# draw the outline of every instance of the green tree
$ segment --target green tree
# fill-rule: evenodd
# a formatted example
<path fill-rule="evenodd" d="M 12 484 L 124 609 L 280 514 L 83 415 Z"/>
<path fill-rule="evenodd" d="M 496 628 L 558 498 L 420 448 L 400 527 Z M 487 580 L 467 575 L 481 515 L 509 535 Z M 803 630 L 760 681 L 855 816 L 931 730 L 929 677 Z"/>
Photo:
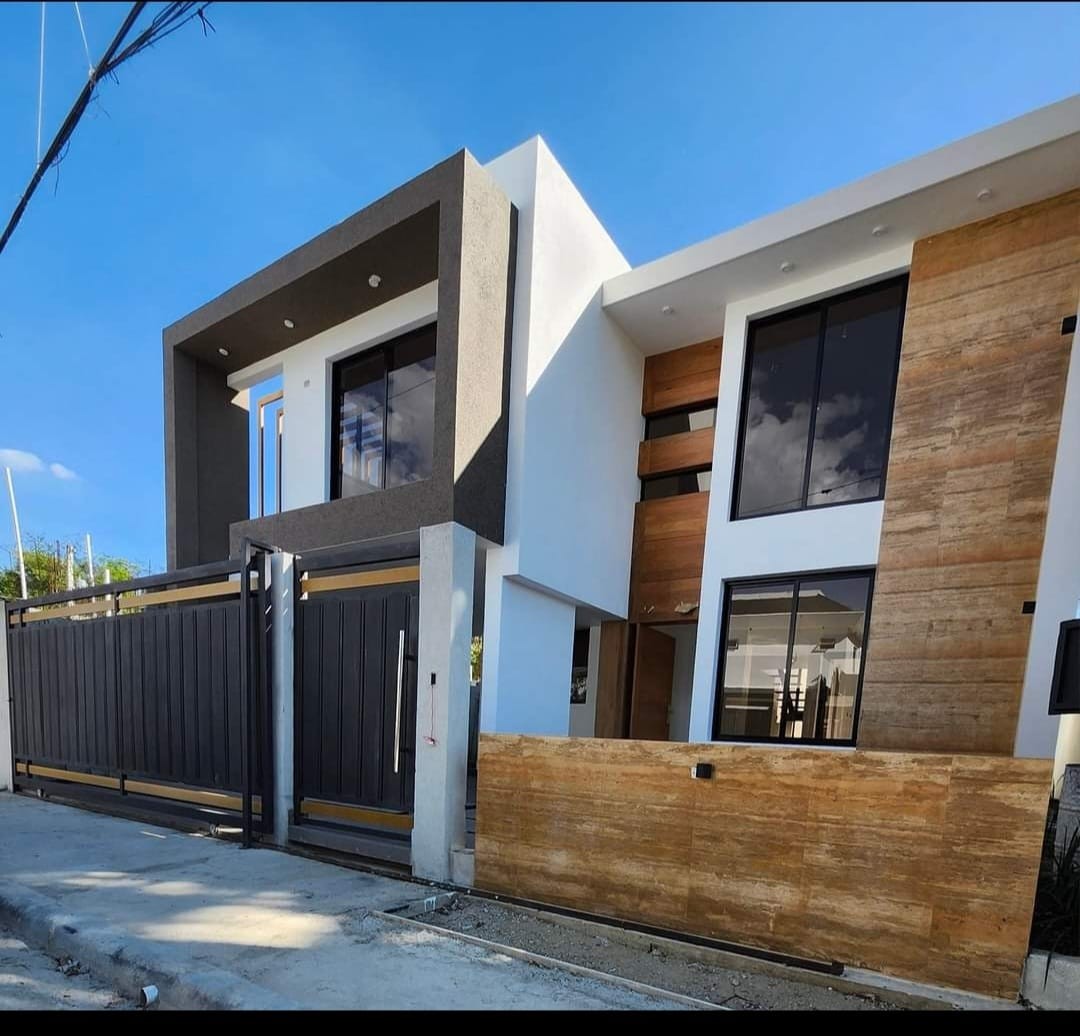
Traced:
<path fill-rule="evenodd" d="M 66 545 L 61 544 L 58 551 L 56 541 L 51 542 L 40 536 L 29 536 L 24 543 L 24 562 L 26 570 L 28 596 L 33 597 L 60 592 L 66 589 Z M 104 555 L 95 558 L 95 582 L 102 585 L 107 568 L 113 583 L 138 577 L 143 571 L 135 562 L 119 557 Z M 17 552 L 12 546 L 7 550 L 8 565 L 0 570 L 0 598 L 16 599 L 21 597 Z M 85 557 L 77 553 L 73 565 L 76 587 L 83 581 L 89 584 L 89 572 Z"/>

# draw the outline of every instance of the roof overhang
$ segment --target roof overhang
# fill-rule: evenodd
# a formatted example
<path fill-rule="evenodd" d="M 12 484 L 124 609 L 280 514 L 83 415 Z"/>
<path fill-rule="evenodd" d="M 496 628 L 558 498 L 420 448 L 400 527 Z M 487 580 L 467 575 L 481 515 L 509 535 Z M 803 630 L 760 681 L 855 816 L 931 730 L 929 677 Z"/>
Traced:
<path fill-rule="evenodd" d="M 1065 192 L 1080 184 L 1080 99 L 1077 95 L 744 225 L 614 277 L 603 285 L 602 306 L 646 354 L 658 353 L 721 335 L 727 303 L 777 289 L 795 276 L 801 278 L 874 256 L 927 236 Z M 781 264 L 792 264 L 789 273 L 781 271 Z M 977 197 L 986 188 L 990 197 Z"/>
<path fill-rule="evenodd" d="M 438 278 L 441 218 L 460 209 L 466 151 L 460 152 L 400 187 L 261 270 L 163 331 L 165 349 L 178 349 L 229 375 Z M 372 273 L 380 277 L 377 288 L 368 283 Z"/>

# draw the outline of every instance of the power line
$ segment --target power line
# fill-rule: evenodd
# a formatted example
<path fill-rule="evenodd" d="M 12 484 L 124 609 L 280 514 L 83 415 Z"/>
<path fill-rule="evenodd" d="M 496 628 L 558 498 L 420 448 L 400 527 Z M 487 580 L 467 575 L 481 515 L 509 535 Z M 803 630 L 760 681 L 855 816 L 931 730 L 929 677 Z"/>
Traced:
<path fill-rule="evenodd" d="M 43 104 L 44 69 L 45 51 L 46 2 L 41 2 L 40 35 L 39 60 L 39 72 L 36 145 L 35 159 L 39 164 L 41 160 L 41 139 Z"/>
<path fill-rule="evenodd" d="M 147 4 L 143 2 L 134 3 L 96 67 L 92 69 L 86 83 L 44 156 L 40 158 L 30 181 L 0 237 L 0 253 L 2 253 L 24 213 L 31 198 L 47 170 L 63 156 L 64 149 L 91 100 L 97 85 L 104 76 L 111 74 L 124 62 L 197 17 L 202 23 L 205 31 L 213 28 L 204 13 L 211 0 L 200 3 L 171 3 L 166 5 L 151 22 L 149 26 L 121 51 L 122 46 Z"/>

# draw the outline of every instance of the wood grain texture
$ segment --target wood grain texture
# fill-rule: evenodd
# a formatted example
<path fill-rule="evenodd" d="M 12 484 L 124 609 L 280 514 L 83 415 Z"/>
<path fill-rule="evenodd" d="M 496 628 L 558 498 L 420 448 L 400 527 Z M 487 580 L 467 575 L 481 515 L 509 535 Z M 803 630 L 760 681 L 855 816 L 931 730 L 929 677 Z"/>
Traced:
<path fill-rule="evenodd" d="M 649 416 L 685 407 L 715 403 L 718 395 L 722 339 L 718 338 L 679 349 L 647 357 L 645 361 L 643 381 L 643 415 Z"/>
<path fill-rule="evenodd" d="M 634 665 L 631 698 L 629 736 L 636 739 L 667 741 L 669 734 L 669 717 L 674 679 L 675 641 L 673 637 L 645 625 L 639 625 L 636 631 L 634 650 Z"/>
<path fill-rule="evenodd" d="M 1071 340 L 1059 332 L 1063 316 L 1075 312 L 1080 288 L 1080 191 L 1073 192 L 916 243 L 913 256 L 887 476 L 882 530 L 858 733 L 859 747 L 995 753 L 1012 752 L 1032 617 L 1022 614 L 1022 603 L 1035 597 Z"/>
<path fill-rule="evenodd" d="M 664 623 L 696 621 L 700 602 L 702 569 L 709 498 L 709 492 L 701 492 L 640 502 L 636 505 L 631 570 L 629 619 L 634 622 Z"/>
<path fill-rule="evenodd" d="M 995 996 L 1015 997 L 1027 946 L 1049 789 L 1050 761 L 964 755 L 807 749 L 481 734 L 480 738 L 475 862 L 477 888 L 769 949 Z M 689 767 L 700 760 L 714 764 L 713 780 L 691 780 Z"/>
<path fill-rule="evenodd" d="M 711 467 L 714 437 L 714 428 L 707 427 L 659 438 L 644 441 L 639 445 L 638 478 L 702 470 Z"/>
<path fill-rule="evenodd" d="M 608 621 L 601 624 L 598 667 L 597 697 L 594 727 L 595 736 L 603 738 L 620 738 L 626 736 L 629 723 L 629 655 L 632 629 L 629 623 L 620 621 Z"/>

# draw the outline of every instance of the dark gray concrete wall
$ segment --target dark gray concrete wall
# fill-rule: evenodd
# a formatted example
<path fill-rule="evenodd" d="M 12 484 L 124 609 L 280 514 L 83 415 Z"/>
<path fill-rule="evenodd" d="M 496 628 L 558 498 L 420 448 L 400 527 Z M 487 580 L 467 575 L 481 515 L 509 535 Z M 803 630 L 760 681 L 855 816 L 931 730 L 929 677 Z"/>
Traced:
<path fill-rule="evenodd" d="M 248 435 L 248 411 L 232 402 L 236 395 L 226 384 L 221 372 L 182 352 L 166 347 L 164 357 L 166 484 L 167 563 L 170 570 L 220 560 L 229 556 L 228 530 L 231 523 L 247 516 L 249 510 Z"/>

